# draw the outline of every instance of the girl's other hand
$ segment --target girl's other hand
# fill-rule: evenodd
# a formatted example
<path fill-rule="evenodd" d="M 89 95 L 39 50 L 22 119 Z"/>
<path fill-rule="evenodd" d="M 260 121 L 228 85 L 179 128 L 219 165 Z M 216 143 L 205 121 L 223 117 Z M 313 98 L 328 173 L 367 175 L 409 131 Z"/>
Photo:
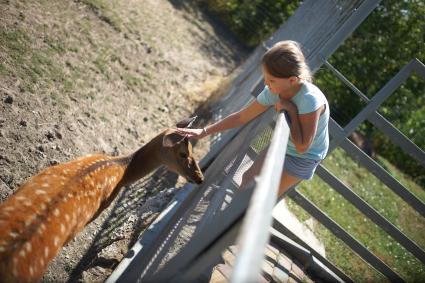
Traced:
<path fill-rule="evenodd" d="M 207 135 L 203 129 L 197 129 L 181 128 L 177 128 L 177 132 L 184 135 L 187 135 L 189 139 L 190 138 L 199 139 L 206 136 Z"/>
<path fill-rule="evenodd" d="M 296 110 L 297 110 L 295 104 L 294 104 L 289 100 L 284 99 L 280 99 L 274 106 L 276 112 L 280 112 L 282 109 L 288 112 L 290 112 Z"/>

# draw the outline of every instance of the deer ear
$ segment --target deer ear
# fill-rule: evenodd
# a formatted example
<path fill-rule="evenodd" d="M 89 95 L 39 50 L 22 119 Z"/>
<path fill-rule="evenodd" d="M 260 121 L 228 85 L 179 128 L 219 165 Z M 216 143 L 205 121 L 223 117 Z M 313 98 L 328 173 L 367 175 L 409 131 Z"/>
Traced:
<path fill-rule="evenodd" d="M 196 120 L 197 116 L 193 116 L 195 117 L 187 118 L 186 119 L 179 121 L 180 122 L 176 123 L 176 127 L 181 128 L 187 128 L 191 127 L 195 120 Z"/>
<path fill-rule="evenodd" d="M 162 142 L 164 147 L 172 147 L 182 142 L 182 141 L 187 137 L 176 133 L 172 133 L 164 135 L 163 140 Z"/>

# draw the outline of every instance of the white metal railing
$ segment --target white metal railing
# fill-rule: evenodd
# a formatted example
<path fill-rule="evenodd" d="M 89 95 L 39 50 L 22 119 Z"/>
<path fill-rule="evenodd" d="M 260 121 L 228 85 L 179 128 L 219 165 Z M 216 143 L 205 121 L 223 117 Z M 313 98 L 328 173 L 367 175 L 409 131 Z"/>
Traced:
<path fill-rule="evenodd" d="M 270 237 L 269 229 L 273 220 L 272 212 L 277 199 L 277 195 L 281 177 L 289 134 L 289 127 L 283 111 L 278 116 L 272 139 L 259 177 L 258 177 L 256 186 L 240 231 L 238 241 L 239 249 L 232 275 L 231 282 L 234 283 L 259 282 L 260 278 L 261 269 L 264 257 L 264 252 Z"/>

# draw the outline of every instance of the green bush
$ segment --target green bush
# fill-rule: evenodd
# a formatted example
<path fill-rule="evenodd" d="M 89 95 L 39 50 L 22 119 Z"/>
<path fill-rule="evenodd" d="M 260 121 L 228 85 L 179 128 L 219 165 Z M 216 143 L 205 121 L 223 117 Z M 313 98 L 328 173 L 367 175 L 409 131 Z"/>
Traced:
<path fill-rule="evenodd" d="M 285 1 L 281 0 L 257 0 L 253 1 L 223 0 L 197 0 L 198 3 L 206 6 L 207 10 L 217 17 L 246 45 L 253 48 L 270 35 L 285 21 L 289 18 L 301 2 L 300 0 Z"/>

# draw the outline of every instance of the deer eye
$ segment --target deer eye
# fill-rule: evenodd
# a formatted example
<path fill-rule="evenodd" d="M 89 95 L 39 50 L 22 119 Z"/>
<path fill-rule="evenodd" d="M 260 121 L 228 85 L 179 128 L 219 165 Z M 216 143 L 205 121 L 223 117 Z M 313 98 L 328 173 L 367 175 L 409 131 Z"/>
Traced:
<path fill-rule="evenodd" d="M 186 159 L 188 156 L 189 155 L 185 152 L 180 152 L 179 155 L 180 157 Z"/>

